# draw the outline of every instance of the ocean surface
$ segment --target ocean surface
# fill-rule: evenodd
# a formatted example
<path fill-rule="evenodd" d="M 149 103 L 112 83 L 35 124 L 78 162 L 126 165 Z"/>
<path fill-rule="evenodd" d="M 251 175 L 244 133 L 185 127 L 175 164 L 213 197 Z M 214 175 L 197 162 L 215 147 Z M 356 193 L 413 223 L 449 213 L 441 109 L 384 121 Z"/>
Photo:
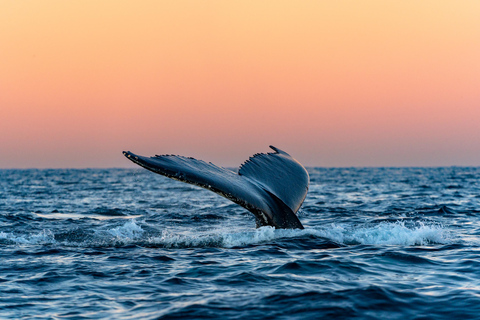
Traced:
<path fill-rule="evenodd" d="M 444 168 L 308 168 L 311 182 L 309 192 L 299 214 L 305 230 L 278 230 L 268 227 L 256 229 L 253 215 L 244 209 L 209 191 L 162 177 L 143 169 L 0 170 L 0 319 L 369 319 L 480 319 L 480 168 L 448 167 Z"/>

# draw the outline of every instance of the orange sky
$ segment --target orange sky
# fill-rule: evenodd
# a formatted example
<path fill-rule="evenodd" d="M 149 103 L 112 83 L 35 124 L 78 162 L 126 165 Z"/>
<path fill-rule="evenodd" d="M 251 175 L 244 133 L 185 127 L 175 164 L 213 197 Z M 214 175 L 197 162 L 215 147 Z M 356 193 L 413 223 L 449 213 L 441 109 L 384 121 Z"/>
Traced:
<path fill-rule="evenodd" d="M 236 166 L 253 153 L 269 151 L 268 145 L 272 144 L 289 152 L 307 166 L 396 166 L 480 165 L 480 1 L 383 1 L 119 1 L 28 1 L 0 1 L 0 168 L 47 167 L 97 167 L 130 166 L 120 151 L 127 150 L 146 155 L 173 153 L 197 157 L 225 166 Z"/>

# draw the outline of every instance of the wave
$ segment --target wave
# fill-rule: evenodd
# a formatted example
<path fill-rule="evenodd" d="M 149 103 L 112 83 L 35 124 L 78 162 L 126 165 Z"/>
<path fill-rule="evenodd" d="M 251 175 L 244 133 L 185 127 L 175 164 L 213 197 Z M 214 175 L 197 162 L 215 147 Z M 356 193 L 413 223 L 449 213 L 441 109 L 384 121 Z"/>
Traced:
<path fill-rule="evenodd" d="M 32 233 L 24 235 L 18 235 L 14 233 L 6 232 L 0 232 L 0 243 L 7 244 L 21 244 L 25 245 L 48 244 L 56 243 L 53 232 L 49 230 L 43 230 L 37 233 Z"/>
<path fill-rule="evenodd" d="M 427 223 L 420 221 L 408 225 L 403 221 L 398 221 L 394 222 L 382 222 L 378 224 L 362 226 L 357 225 L 353 226 L 340 224 L 332 224 L 327 228 L 323 228 L 320 230 L 316 230 L 316 234 L 344 244 L 386 245 L 402 245 L 406 246 L 436 244 L 445 244 L 451 242 L 451 236 L 449 230 L 438 224 Z"/>
<path fill-rule="evenodd" d="M 173 234 L 169 232 L 163 232 L 162 236 L 149 238 L 149 242 L 153 244 L 159 244 L 169 247 L 190 247 L 213 246 L 227 247 L 228 248 L 260 244 L 282 239 L 295 238 L 303 238 L 312 237 L 333 241 L 340 244 L 347 245 L 365 244 L 366 245 L 404 245 L 411 246 L 416 245 L 445 244 L 450 242 L 450 234 L 446 229 L 439 225 L 430 225 L 420 222 L 415 226 L 406 226 L 404 222 L 395 222 L 393 223 L 382 223 L 378 225 L 360 227 L 358 226 L 334 225 L 318 229 L 312 229 L 294 230 L 288 229 L 282 230 L 271 227 L 263 227 L 253 231 L 243 232 L 219 232 L 215 234 L 197 235 L 191 235 Z"/>
<path fill-rule="evenodd" d="M 332 241 L 341 245 L 397 245 L 408 246 L 438 244 L 446 244 L 450 242 L 452 237 L 449 231 L 441 225 L 423 222 L 416 222 L 409 225 L 402 221 L 360 225 L 356 224 L 332 224 L 325 226 L 300 230 L 284 229 L 275 229 L 269 226 L 253 229 L 235 231 L 226 226 L 218 229 L 203 231 L 174 231 L 166 229 L 159 231 L 142 222 L 132 219 L 120 225 L 99 227 L 87 236 L 77 237 L 69 237 L 66 233 L 78 234 L 78 229 L 60 233 L 56 235 L 50 230 L 43 230 L 37 233 L 19 234 L 4 232 L 0 232 L 0 242 L 7 244 L 33 245 L 40 244 L 52 244 L 56 243 L 68 246 L 104 246 L 133 245 L 174 248 L 215 247 L 230 248 L 257 245 L 283 240 L 300 241 L 311 238 L 317 239 L 321 241 Z"/>

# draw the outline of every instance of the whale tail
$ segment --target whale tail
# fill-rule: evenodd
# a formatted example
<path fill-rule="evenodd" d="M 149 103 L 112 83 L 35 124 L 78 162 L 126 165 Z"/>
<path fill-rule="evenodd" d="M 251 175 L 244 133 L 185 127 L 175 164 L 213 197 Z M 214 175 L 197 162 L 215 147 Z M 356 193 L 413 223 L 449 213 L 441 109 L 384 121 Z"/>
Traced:
<path fill-rule="evenodd" d="M 133 162 L 151 171 L 176 180 L 206 188 L 244 207 L 255 215 L 258 226 L 270 225 L 276 228 L 304 228 L 296 215 L 306 196 L 308 190 L 309 176 L 305 168 L 296 160 L 287 153 L 270 145 L 274 152 L 264 154 L 260 153 L 253 156 L 240 166 L 238 173 L 197 159 L 173 155 L 158 155 L 154 157 L 145 157 L 134 154 L 128 151 L 123 152 L 126 157 Z"/>

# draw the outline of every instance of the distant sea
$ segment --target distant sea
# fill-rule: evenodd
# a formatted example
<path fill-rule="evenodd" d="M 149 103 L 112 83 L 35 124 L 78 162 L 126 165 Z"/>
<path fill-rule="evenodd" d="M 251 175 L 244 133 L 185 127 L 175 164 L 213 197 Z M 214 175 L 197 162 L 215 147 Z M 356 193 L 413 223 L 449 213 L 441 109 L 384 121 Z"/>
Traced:
<path fill-rule="evenodd" d="M 0 170 L 0 319 L 403 319 L 480 319 L 480 168 L 448 167 L 444 168 L 309 168 L 311 182 L 309 192 L 299 214 L 306 230 L 278 230 L 268 227 L 256 229 L 253 214 L 209 191 L 168 179 L 142 169 Z"/>

